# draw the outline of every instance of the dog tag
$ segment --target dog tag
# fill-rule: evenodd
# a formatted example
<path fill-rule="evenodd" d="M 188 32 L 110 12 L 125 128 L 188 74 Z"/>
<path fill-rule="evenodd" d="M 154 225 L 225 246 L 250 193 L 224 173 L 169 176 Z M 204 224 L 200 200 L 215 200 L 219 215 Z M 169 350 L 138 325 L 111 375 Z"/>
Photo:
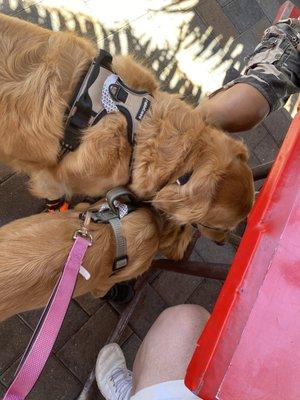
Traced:
<path fill-rule="evenodd" d="M 91 275 L 88 270 L 86 270 L 81 264 L 79 272 L 83 277 L 85 280 L 89 280 L 91 277 Z"/>

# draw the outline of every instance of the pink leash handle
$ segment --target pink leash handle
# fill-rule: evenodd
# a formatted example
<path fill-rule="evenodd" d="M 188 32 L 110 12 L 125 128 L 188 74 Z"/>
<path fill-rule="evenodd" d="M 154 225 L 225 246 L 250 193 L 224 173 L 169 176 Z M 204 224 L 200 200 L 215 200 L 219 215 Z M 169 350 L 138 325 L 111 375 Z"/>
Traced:
<path fill-rule="evenodd" d="M 49 357 L 57 337 L 65 316 L 74 291 L 80 267 L 87 249 L 91 242 L 87 239 L 81 236 L 77 236 L 68 257 L 61 276 L 53 291 L 28 347 L 22 359 L 13 381 L 2 400 L 23 400 L 31 391 L 39 377 Z"/>

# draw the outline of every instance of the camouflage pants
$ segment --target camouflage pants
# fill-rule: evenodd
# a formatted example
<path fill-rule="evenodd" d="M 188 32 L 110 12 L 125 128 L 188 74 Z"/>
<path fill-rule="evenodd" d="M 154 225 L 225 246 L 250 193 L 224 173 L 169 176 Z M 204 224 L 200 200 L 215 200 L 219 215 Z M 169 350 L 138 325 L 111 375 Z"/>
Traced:
<path fill-rule="evenodd" d="M 270 106 L 270 112 L 281 108 L 292 94 L 300 91 L 300 54 L 296 47 L 300 41 L 300 21 L 289 19 L 278 23 L 272 26 L 265 31 L 262 40 L 251 55 L 247 59 L 245 74 L 230 82 L 223 87 L 225 89 L 230 87 L 237 83 L 246 83 L 256 88 L 266 99 Z"/>

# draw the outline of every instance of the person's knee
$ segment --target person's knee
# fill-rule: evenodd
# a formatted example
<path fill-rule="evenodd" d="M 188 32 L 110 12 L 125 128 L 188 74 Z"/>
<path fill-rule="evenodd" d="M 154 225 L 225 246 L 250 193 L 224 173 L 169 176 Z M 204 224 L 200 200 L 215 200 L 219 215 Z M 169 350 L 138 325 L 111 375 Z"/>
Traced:
<path fill-rule="evenodd" d="M 179 326 L 188 328 L 195 325 L 195 324 L 204 326 L 209 318 L 210 315 L 209 312 L 202 307 L 198 305 L 190 304 L 184 304 L 180 305 L 174 306 L 168 308 L 162 312 L 156 321 L 158 325 L 168 326 L 171 330 L 173 326 L 178 328 Z"/>
<path fill-rule="evenodd" d="M 205 309 L 197 305 L 185 304 L 168 308 L 162 312 L 147 334 L 138 352 L 135 360 L 133 369 L 134 375 L 134 392 L 155 384 L 165 381 L 172 380 L 183 379 L 186 369 L 194 350 L 197 340 L 209 317 L 209 313 Z"/>

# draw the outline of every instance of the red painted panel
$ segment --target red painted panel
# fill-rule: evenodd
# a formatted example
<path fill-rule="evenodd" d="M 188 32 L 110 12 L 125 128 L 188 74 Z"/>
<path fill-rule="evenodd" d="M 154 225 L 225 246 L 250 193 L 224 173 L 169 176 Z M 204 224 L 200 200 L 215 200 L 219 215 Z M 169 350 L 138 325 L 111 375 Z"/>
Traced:
<path fill-rule="evenodd" d="M 300 301 L 300 253 L 299 249 L 300 227 L 300 191 L 299 191 L 285 228 L 256 300 L 246 325 L 219 390 L 218 399 L 231 400 L 298 400 L 300 396 L 300 319 L 299 315 Z"/>
<path fill-rule="evenodd" d="M 217 399 L 222 400 L 296 400 L 295 393 L 300 394 L 300 366 L 296 359 L 300 349 L 300 314 L 296 312 L 296 306 L 300 304 L 300 216 L 300 114 L 298 113 L 292 124 L 272 170 L 249 218 L 248 226 L 211 318 L 198 342 L 197 348 L 187 371 L 186 385 L 205 400 Z M 284 380 L 286 384 L 282 387 Z"/>
<path fill-rule="evenodd" d="M 282 19 L 291 18 L 298 18 L 300 15 L 300 9 L 294 5 L 292 1 L 285 1 L 281 6 L 279 9 L 274 22 L 276 22 Z"/>

